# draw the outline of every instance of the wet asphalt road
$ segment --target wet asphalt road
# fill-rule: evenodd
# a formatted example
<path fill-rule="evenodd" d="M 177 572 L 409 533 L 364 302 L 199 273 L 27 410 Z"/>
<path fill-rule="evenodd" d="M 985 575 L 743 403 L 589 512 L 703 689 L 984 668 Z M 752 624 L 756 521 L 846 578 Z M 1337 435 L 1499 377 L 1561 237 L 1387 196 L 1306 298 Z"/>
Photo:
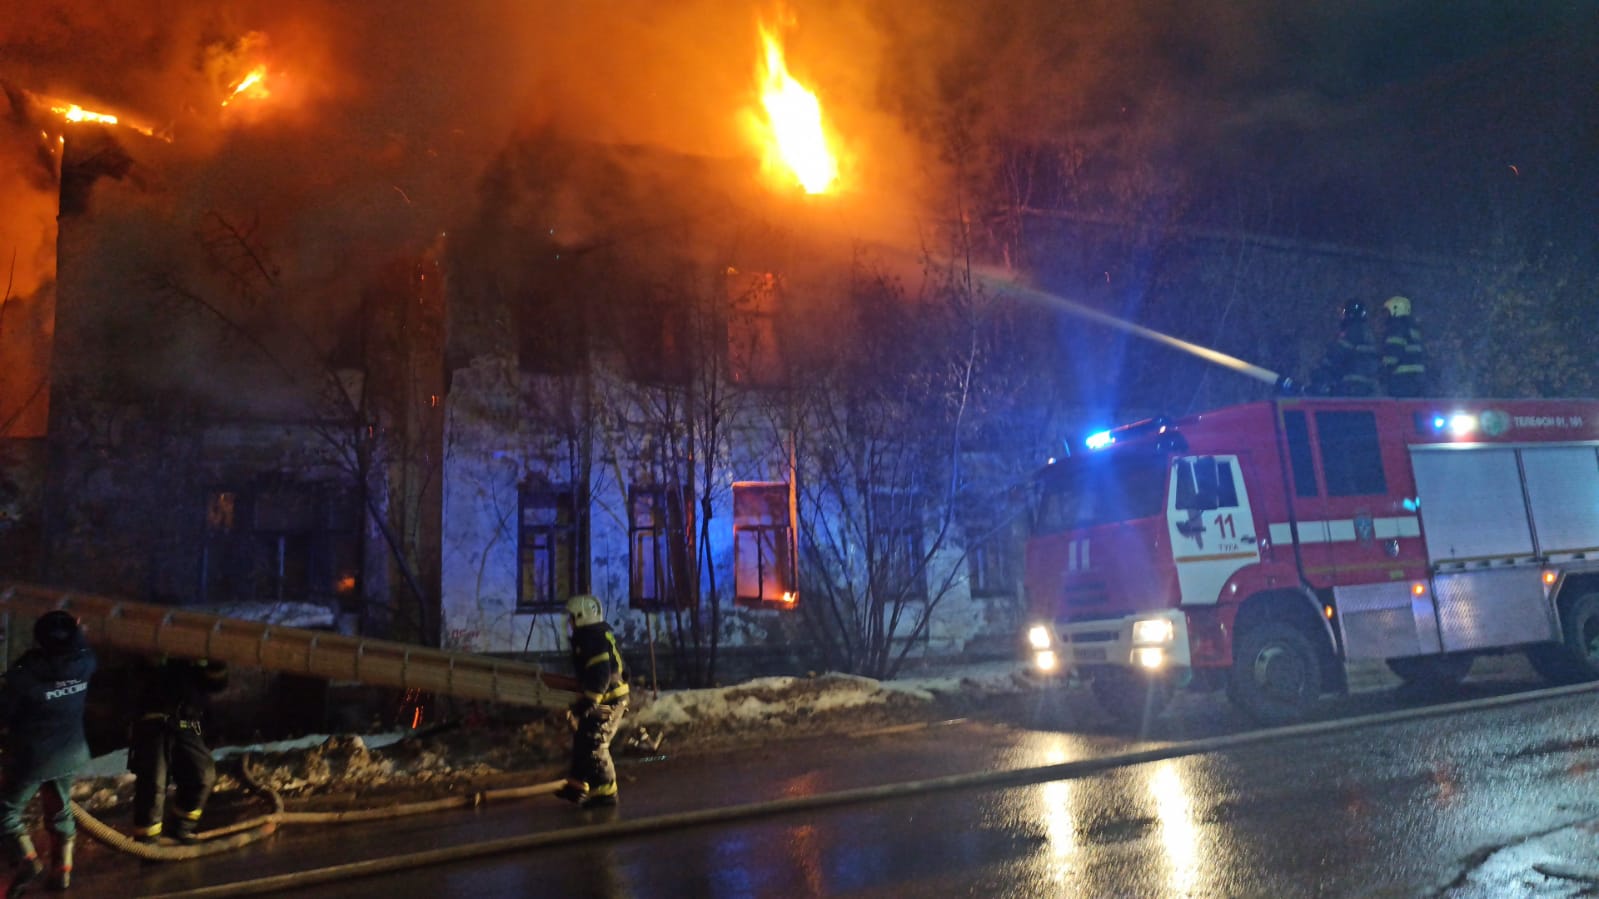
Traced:
<path fill-rule="evenodd" d="M 1599 871 L 1599 694 L 1584 694 L 1127 766 L 1077 779 L 1001 789 L 969 789 L 527 851 L 276 893 L 299 896 L 1045 896 L 1432 896 L 1471 897 L 1599 895 L 1586 873 Z M 581 812 L 546 798 L 375 825 L 293 829 L 224 859 L 147 867 L 98 852 L 79 864 L 84 895 L 145 895 L 530 833 L 943 776 L 1057 763 L 1247 730 L 1221 703 L 1196 697 L 1173 710 L 1142 742 L 1127 740 L 1085 706 L 996 708 L 986 717 L 912 732 L 775 743 L 731 756 L 671 758 L 627 763 L 620 811 Z M 1327 705 L 1325 719 L 1425 705 L 1425 699 L 1386 690 Z M 1534 689 L 1536 682 L 1468 685 L 1450 700 Z M 1046 717 L 1073 725 L 1071 731 L 1035 729 Z"/>

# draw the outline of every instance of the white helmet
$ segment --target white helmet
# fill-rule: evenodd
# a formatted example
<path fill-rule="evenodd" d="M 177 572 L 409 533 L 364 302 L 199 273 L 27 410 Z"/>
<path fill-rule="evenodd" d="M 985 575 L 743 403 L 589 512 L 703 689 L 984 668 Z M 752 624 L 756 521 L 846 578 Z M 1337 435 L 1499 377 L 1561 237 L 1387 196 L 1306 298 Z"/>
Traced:
<path fill-rule="evenodd" d="M 597 597 L 589 594 L 580 594 L 572 597 L 566 603 L 567 612 L 571 616 L 574 626 L 581 627 L 604 623 L 604 613 L 600 602 Z"/>
<path fill-rule="evenodd" d="M 1390 315 L 1397 316 L 1408 316 L 1411 312 L 1411 304 L 1409 299 L 1403 296 L 1393 296 L 1384 302 L 1384 308 Z"/>

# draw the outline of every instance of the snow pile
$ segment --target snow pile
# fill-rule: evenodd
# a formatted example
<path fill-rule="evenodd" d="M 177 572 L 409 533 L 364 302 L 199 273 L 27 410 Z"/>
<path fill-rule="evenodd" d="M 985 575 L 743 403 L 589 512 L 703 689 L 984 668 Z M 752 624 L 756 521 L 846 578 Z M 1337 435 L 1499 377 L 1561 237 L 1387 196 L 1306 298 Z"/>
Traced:
<path fill-rule="evenodd" d="M 766 738 L 803 735 L 964 713 L 995 696 L 1020 693 L 1037 687 L 1015 663 L 995 663 L 961 668 L 942 675 L 882 682 L 854 675 L 830 673 L 812 677 L 766 677 L 729 687 L 697 690 L 668 691 L 653 699 L 638 689 L 625 725 L 668 737 L 669 746 L 687 736 L 697 743 L 733 741 L 759 734 Z"/>

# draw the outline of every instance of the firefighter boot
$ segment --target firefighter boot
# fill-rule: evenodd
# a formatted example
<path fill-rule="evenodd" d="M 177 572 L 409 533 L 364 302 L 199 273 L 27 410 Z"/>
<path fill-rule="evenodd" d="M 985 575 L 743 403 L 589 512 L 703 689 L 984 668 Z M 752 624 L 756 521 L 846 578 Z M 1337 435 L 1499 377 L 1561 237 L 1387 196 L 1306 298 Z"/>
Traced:
<path fill-rule="evenodd" d="M 585 809 L 607 807 L 615 807 L 618 803 L 617 782 L 612 782 L 594 787 L 583 797 L 580 803 L 581 807 Z"/>
<path fill-rule="evenodd" d="M 6 850 L 14 872 L 6 894 L 8 899 L 22 895 L 28 886 L 43 873 L 43 868 L 30 836 L 23 834 L 6 837 Z"/>
<path fill-rule="evenodd" d="M 53 834 L 51 870 L 47 885 L 50 890 L 63 891 L 69 888 L 74 855 L 75 840 L 73 836 L 62 836 Z"/>
<path fill-rule="evenodd" d="M 167 834 L 174 839 L 185 844 L 192 844 L 198 841 L 196 834 L 203 811 L 203 806 L 191 810 L 185 811 L 180 808 L 173 808 L 169 814 Z"/>
<path fill-rule="evenodd" d="M 584 802 L 587 791 L 586 785 L 577 781 L 569 779 L 553 794 L 556 798 L 579 805 Z"/>

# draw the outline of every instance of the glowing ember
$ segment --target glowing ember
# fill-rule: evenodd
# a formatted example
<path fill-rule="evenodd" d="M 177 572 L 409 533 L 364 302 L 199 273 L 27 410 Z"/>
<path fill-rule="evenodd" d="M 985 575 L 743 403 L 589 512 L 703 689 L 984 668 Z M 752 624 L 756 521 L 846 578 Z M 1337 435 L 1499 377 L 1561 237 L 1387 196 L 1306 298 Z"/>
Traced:
<path fill-rule="evenodd" d="M 230 88 L 228 96 L 222 101 L 222 106 L 226 107 L 242 95 L 248 97 L 263 98 L 271 94 L 263 82 L 267 74 L 266 65 L 258 65 Z"/>
<path fill-rule="evenodd" d="M 838 165 L 828 145 L 822 122 L 820 103 L 814 94 L 788 74 L 781 42 L 762 25 L 760 31 L 765 47 L 765 57 L 762 75 L 762 102 L 766 112 L 768 136 L 767 161 L 769 167 L 778 161 L 794 174 L 807 193 L 823 193 L 831 186 L 838 176 Z"/>

